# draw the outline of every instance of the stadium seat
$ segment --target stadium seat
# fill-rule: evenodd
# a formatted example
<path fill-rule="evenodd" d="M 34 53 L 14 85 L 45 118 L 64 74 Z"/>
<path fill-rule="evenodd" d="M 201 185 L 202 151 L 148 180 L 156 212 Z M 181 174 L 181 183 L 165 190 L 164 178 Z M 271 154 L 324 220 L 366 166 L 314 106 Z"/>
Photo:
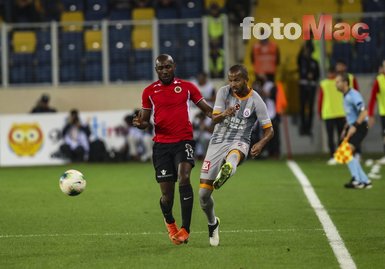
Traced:
<path fill-rule="evenodd" d="M 83 33 L 81 32 L 62 32 L 60 36 L 59 50 L 60 60 L 61 62 L 70 63 L 78 63 L 82 60 L 83 54 Z"/>
<path fill-rule="evenodd" d="M 88 51 L 101 51 L 102 49 L 102 33 L 101 31 L 87 30 L 86 29 L 84 36 L 85 50 Z"/>
<path fill-rule="evenodd" d="M 224 0 L 206 0 L 204 1 L 205 5 L 205 8 L 206 10 L 210 8 L 209 7 L 213 4 L 217 4 L 221 9 L 225 8 L 226 1 Z"/>
<path fill-rule="evenodd" d="M 186 1 L 182 1 L 182 5 L 180 11 L 180 17 L 183 18 L 201 18 L 204 13 L 203 9 L 203 5 L 201 0 L 197 0 L 193 1 L 194 0 L 190 0 Z"/>
<path fill-rule="evenodd" d="M 84 4 L 83 0 L 62 0 L 61 2 L 64 7 L 65 12 L 66 11 L 70 11 L 71 12 L 84 10 Z"/>
<path fill-rule="evenodd" d="M 47 64 L 51 63 L 52 53 L 51 37 L 51 33 L 49 31 L 45 31 L 41 30 L 36 32 L 37 38 L 37 42 L 36 57 L 38 65 L 43 64 Z"/>
<path fill-rule="evenodd" d="M 44 65 L 38 65 L 35 69 L 35 82 L 44 83 L 51 83 L 52 81 L 52 70 L 51 65 L 47 64 L 42 64 Z"/>
<path fill-rule="evenodd" d="M 37 42 L 36 33 L 33 31 L 15 31 L 12 38 L 13 52 L 18 53 L 34 53 L 36 50 L 36 46 Z"/>
<path fill-rule="evenodd" d="M 109 20 L 114 21 L 119 21 L 131 20 L 131 10 L 125 9 L 121 10 L 111 10 L 109 14 Z"/>
<path fill-rule="evenodd" d="M 78 64 L 65 64 L 60 66 L 60 81 L 63 82 L 78 82 L 82 80 L 82 69 L 80 65 Z"/>
<path fill-rule="evenodd" d="M 152 34 L 152 30 L 151 26 L 135 26 L 133 30 L 132 35 L 133 45 L 134 49 L 151 49 L 153 46 Z"/>
<path fill-rule="evenodd" d="M 156 16 L 159 20 L 166 19 L 177 19 L 179 17 L 178 10 L 175 8 L 158 8 L 156 12 Z"/>
<path fill-rule="evenodd" d="M 106 0 L 87 0 L 87 6 L 85 16 L 87 21 L 97 20 L 101 20 L 107 17 L 108 11 L 108 1 Z"/>
<path fill-rule="evenodd" d="M 128 62 L 126 63 L 114 63 L 110 65 L 110 80 L 115 82 L 116 81 L 128 81 L 129 79 L 129 74 L 130 74 Z"/>
<path fill-rule="evenodd" d="M 63 27 L 63 31 L 70 31 L 79 32 L 83 30 L 84 15 L 83 14 L 81 11 L 76 11 L 72 12 L 63 12 L 61 16 L 61 22 Z"/>
<path fill-rule="evenodd" d="M 131 46 L 130 48 L 130 43 L 126 41 L 115 41 L 117 42 L 110 43 L 109 47 L 110 55 L 110 61 L 111 63 L 122 62 L 128 62 L 130 56 L 130 52 Z"/>
<path fill-rule="evenodd" d="M 132 10 L 132 19 L 135 20 L 151 20 L 155 18 L 155 12 L 154 8 L 136 8 Z"/>
<path fill-rule="evenodd" d="M 87 63 L 84 70 L 84 80 L 87 81 L 102 81 L 102 64 L 100 63 Z"/>

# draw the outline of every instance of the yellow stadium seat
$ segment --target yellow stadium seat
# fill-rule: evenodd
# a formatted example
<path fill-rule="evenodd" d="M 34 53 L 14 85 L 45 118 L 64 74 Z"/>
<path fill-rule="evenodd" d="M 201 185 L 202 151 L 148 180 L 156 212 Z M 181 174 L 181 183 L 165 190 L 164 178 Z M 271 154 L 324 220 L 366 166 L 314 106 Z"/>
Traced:
<path fill-rule="evenodd" d="M 212 4 L 217 4 L 220 8 L 224 8 L 225 4 L 225 0 L 205 0 L 205 9 L 209 9 Z"/>
<path fill-rule="evenodd" d="M 149 26 L 135 26 L 135 27 L 132 34 L 133 44 L 134 49 L 150 49 L 153 47 L 152 32 L 152 28 Z"/>
<path fill-rule="evenodd" d="M 61 15 L 61 22 L 63 27 L 63 31 L 67 31 L 65 32 L 72 31 L 76 31 L 78 32 L 83 30 L 84 15 L 83 14 L 81 11 L 76 11 L 74 12 L 63 12 Z"/>
<path fill-rule="evenodd" d="M 86 51 L 101 51 L 102 49 L 102 33 L 101 31 L 87 30 L 86 32 L 85 30 L 84 40 Z"/>
<path fill-rule="evenodd" d="M 155 10 L 152 8 L 134 8 L 132 12 L 132 19 L 135 20 L 151 20 L 155 18 Z"/>
<path fill-rule="evenodd" d="M 15 53 L 34 53 L 36 49 L 36 42 L 37 44 L 36 36 L 35 32 L 31 31 L 18 31 L 13 33 L 13 37 L 12 41 L 13 45 L 13 49 Z"/>

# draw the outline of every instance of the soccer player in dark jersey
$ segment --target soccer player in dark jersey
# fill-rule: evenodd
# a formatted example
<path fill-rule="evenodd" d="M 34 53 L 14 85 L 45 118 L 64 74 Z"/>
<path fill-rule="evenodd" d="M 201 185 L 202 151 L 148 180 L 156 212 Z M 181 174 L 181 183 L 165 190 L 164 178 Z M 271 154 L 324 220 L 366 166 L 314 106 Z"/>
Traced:
<path fill-rule="evenodd" d="M 190 175 L 191 171 L 194 166 L 194 151 L 195 143 L 193 140 L 193 132 L 192 125 L 189 119 L 189 106 L 191 101 L 208 116 L 211 117 L 212 109 L 206 102 L 195 85 L 187 81 L 175 77 L 175 72 L 176 66 L 172 57 L 166 54 L 162 54 L 157 57 L 155 64 L 155 69 L 158 75 L 159 80 L 153 83 L 144 89 L 142 96 L 142 108 L 139 114 L 133 120 L 134 126 L 142 129 L 146 128 L 149 124 L 151 113 L 153 113 L 154 119 L 154 129 L 155 131 L 153 151 L 153 164 L 155 169 L 156 179 L 160 186 L 162 195 L 160 201 L 160 207 L 163 214 L 169 237 L 174 244 L 178 245 L 183 243 L 187 243 L 189 236 L 191 219 L 193 204 L 193 191 L 190 181 Z M 175 182 L 179 180 L 179 188 L 182 217 L 182 225 L 180 230 L 176 224 L 172 212 L 175 188 Z"/>

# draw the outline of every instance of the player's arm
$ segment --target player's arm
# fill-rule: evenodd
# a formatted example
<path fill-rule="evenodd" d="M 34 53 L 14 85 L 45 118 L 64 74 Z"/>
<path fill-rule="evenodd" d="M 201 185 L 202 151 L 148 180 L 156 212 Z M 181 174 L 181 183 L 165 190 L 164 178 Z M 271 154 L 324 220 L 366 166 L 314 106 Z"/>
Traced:
<path fill-rule="evenodd" d="M 136 127 L 140 129 L 146 129 L 150 124 L 150 122 L 151 110 L 147 109 L 141 109 L 138 114 L 134 116 L 133 121 L 133 125 Z"/>
<path fill-rule="evenodd" d="M 252 157 L 254 158 L 259 155 L 262 151 L 262 150 L 268 142 L 274 136 L 274 132 L 273 128 L 271 124 L 270 124 L 263 127 L 263 133 L 262 137 L 258 142 L 253 145 L 250 152 Z"/>
<path fill-rule="evenodd" d="M 234 106 L 226 109 L 225 111 L 221 112 L 213 111 L 212 119 L 214 124 L 216 124 L 222 122 L 228 117 L 234 116 L 236 111 L 236 107 Z"/>
<path fill-rule="evenodd" d="M 205 99 L 202 99 L 196 104 L 199 109 L 203 112 L 204 112 L 206 116 L 212 118 L 212 114 L 213 110 L 211 106 L 207 103 Z"/>
<path fill-rule="evenodd" d="M 365 118 L 367 117 L 368 113 L 367 109 L 363 106 L 362 106 L 360 110 L 360 112 L 356 121 L 353 125 L 349 126 L 349 128 L 347 132 L 346 138 L 348 139 L 357 131 L 357 127 L 364 122 Z"/>

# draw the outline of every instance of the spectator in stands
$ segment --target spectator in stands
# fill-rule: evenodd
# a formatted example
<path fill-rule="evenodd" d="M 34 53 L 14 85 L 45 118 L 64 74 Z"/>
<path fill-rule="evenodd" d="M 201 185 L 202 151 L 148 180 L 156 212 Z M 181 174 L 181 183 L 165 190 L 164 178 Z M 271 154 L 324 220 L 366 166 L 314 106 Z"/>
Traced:
<path fill-rule="evenodd" d="M 224 60 L 225 54 L 224 56 L 224 51 L 220 46 L 220 45 L 217 40 L 212 40 L 210 43 L 210 55 L 209 63 L 210 77 L 213 78 L 223 78 L 224 74 Z"/>
<path fill-rule="evenodd" d="M 252 50 L 251 57 L 251 61 L 253 64 L 254 73 L 257 75 L 266 75 L 269 81 L 275 81 L 275 77 L 280 60 L 280 53 L 277 44 L 267 38 L 266 39 L 262 39 L 254 43 Z M 261 34 L 263 34 L 263 28 L 262 30 Z"/>
<path fill-rule="evenodd" d="M 30 0 L 14 0 L 16 1 L 12 1 L 12 22 L 16 23 L 27 22 L 37 22 L 41 21 L 42 17 L 40 6 L 38 1 Z"/>
<path fill-rule="evenodd" d="M 51 113 L 56 112 L 56 109 L 49 106 L 50 96 L 47 94 L 43 94 L 38 101 L 36 105 L 31 111 L 31 113 Z"/>
<path fill-rule="evenodd" d="M 127 115 L 124 119 L 127 129 L 126 142 L 128 150 L 128 158 L 131 160 L 140 161 L 144 162 L 150 160 L 152 156 L 152 149 L 153 143 L 152 139 L 153 135 L 151 131 L 152 126 L 145 129 L 138 129 L 133 126 L 133 117 L 140 112 L 137 109 L 134 113 L 135 114 Z"/>
<path fill-rule="evenodd" d="M 194 118 L 192 122 L 194 131 L 194 138 L 196 142 L 196 146 L 195 153 L 196 157 L 200 160 L 203 160 L 205 156 L 208 146 L 214 127 L 210 118 L 206 117 L 204 113 L 203 112 L 199 112 Z"/>
<path fill-rule="evenodd" d="M 128 10 L 132 8 L 132 1 L 128 0 L 109 0 L 109 9 L 112 10 Z"/>
<path fill-rule="evenodd" d="M 197 86 L 200 91 L 202 95 L 205 99 L 209 105 L 213 106 L 215 99 L 216 94 L 214 85 L 213 84 L 208 78 L 208 74 L 204 72 L 200 72 L 197 76 L 192 82 Z"/>
<path fill-rule="evenodd" d="M 327 138 L 330 158 L 327 162 L 328 165 L 336 165 L 337 163 L 333 157 L 336 147 L 340 142 L 340 136 L 343 130 L 346 121 L 345 116 L 343 105 L 343 96 L 337 89 L 335 81 L 336 73 L 334 68 L 330 68 L 328 71 L 327 78 L 322 80 L 320 83 L 319 97 L 318 102 L 318 113 L 319 115 L 325 123 L 327 134 Z M 337 143 L 335 138 L 337 135 Z"/>
<path fill-rule="evenodd" d="M 208 33 L 209 39 L 210 41 L 214 40 L 218 42 L 223 49 L 224 22 L 225 18 L 223 14 L 222 15 L 220 7 L 217 3 L 212 3 L 209 8 L 208 13 L 207 19 L 208 21 Z"/>
<path fill-rule="evenodd" d="M 89 137 L 91 133 L 88 124 L 82 124 L 80 120 L 78 110 L 74 109 L 70 111 L 70 114 L 67 120 L 67 122 L 63 129 L 62 134 L 65 143 L 61 145 L 60 150 L 64 157 L 74 162 L 81 162 L 87 160 L 90 147 L 89 141 Z"/>
<path fill-rule="evenodd" d="M 151 0 L 134 0 L 132 1 L 133 5 L 133 8 L 142 8 L 153 7 L 154 5 L 153 1 Z"/>
<path fill-rule="evenodd" d="M 313 117 L 314 105 L 317 88 L 318 81 L 319 77 L 319 68 L 318 64 L 316 60 L 311 57 L 313 49 L 312 41 L 311 40 L 304 43 L 301 49 L 297 59 L 299 74 L 300 106 L 300 135 L 312 135 L 312 129 Z"/>
<path fill-rule="evenodd" d="M 245 17 L 249 16 L 250 12 L 250 0 L 227 0 L 226 3 L 226 7 L 227 13 L 229 17 L 230 23 L 237 26 L 239 29 L 239 24 L 242 22 Z"/>
<path fill-rule="evenodd" d="M 281 147 L 280 136 L 280 116 L 277 112 L 276 107 L 277 87 L 273 81 L 269 80 L 267 76 L 263 74 L 259 74 L 261 75 L 256 76 L 256 79 L 252 86 L 255 91 L 261 96 L 266 105 L 269 118 L 271 119 L 272 126 L 274 130 L 274 135 L 272 139 L 268 143 L 265 148 L 268 151 L 269 157 L 276 159 L 280 157 L 281 150 L 280 145 Z M 262 130 L 258 128 L 259 123 L 254 126 L 258 129 L 254 131 L 258 133 L 256 137 L 260 138 L 260 133 Z"/>
<path fill-rule="evenodd" d="M 374 81 L 371 92 L 368 109 L 369 121 L 369 127 L 371 127 L 375 124 L 374 111 L 375 106 L 377 100 L 378 112 L 381 120 L 383 147 L 385 153 L 385 59 L 384 59 L 379 69 L 379 73 Z M 383 165 L 385 162 L 385 155 L 378 162 Z"/>
<path fill-rule="evenodd" d="M 348 67 L 345 61 L 338 59 L 336 62 L 335 69 L 337 73 L 337 74 L 341 74 L 347 72 L 348 72 Z M 353 89 L 359 90 L 359 86 L 357 81 L 354 75 L 350 73 L 348 73 L 349 77 L 349 86 L 355 88 Z"/>

